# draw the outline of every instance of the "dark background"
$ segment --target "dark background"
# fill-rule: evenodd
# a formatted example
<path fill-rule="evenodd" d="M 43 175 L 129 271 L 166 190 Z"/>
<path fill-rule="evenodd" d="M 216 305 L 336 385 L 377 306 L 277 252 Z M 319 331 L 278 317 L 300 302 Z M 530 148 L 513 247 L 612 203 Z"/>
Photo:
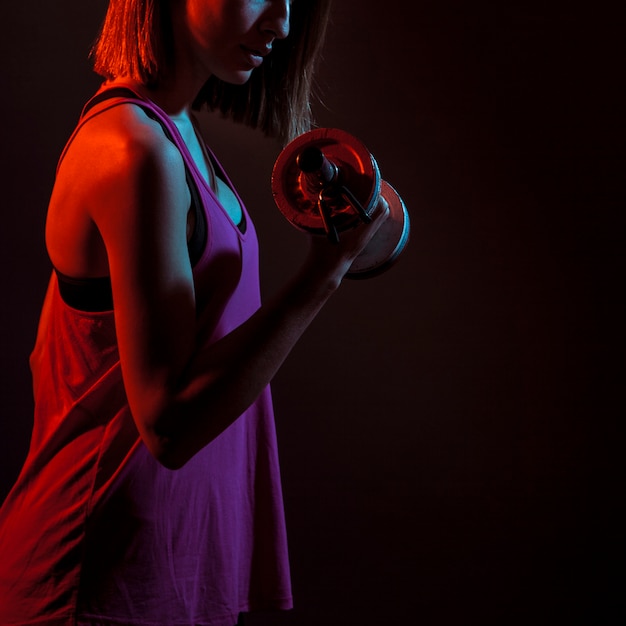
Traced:
<path fill-rule="evenodd" d="M 413 3 L 338 0 L 320 81 L 325 106 L 316 108 L 319 124 L 352 132 L 372 150 L 386 179 L 402 194 L 412 216 L 412 239 L 396 266 L 380 277 L 346 283 L 314 323 L 276 379 L 274 388 L 297 609 L 270 623 L 306 626 L 421 624 L 425 626 L 617 625 L 626 623 L 624 595 L 624 186 L 624 35 L 618 5 L 592 4 L 444 0 Z M 30 380 L 27 361 L 50 268 L 43 247 L 44 217 L 58 156 L 85 101 L 98 84 L 86 56 L 105 9 L 106 1 L 59 0 L 1 4 L 1 112 L 5 130 L 0 153 L 2 175 L 0 387 L 0 497 L 4 497 L 25 458 L 31 426 Z M 228 169 L 259 225 L 265 292 L 276 288 L 299 261 L 303 239 L 274 208 L 268 183 L 280 146 L 258 134 L 205 115 L 201 118 L 209 142 Z"/>

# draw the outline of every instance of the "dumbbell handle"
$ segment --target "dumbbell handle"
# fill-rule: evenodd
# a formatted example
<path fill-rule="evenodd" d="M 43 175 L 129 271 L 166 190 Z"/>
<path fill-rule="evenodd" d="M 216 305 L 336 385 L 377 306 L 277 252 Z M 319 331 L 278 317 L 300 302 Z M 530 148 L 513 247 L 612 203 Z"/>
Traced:
<path fill-rule="evenodd" d="M 371 222 L 371 218 L 357 198 L 345 185 L 339 184 L 340 178 L 340 170 L 338 166 L 327 158 L 317 146 L 307 146 L 299 155 L 296 160 L 300 169 L 309 179 L 320 187 L 318 205 L 326 232 L 330 240 L 335 243 L 339 242 L 336 228 L 332 222 L 332 213 L 327 202 L 332 202 L 333 198 L 340 197 L 356 211 L 362 221 L 366 223 Z"/>
<path fill-rule="evenodd" d="M 333 184 L 338 180 L 339 168 L 325 156 L 323 152 L 316 146 L 308 146 L 301 152 L 297 158 L 297 163 L 301 171 L 324 187 Z"/>

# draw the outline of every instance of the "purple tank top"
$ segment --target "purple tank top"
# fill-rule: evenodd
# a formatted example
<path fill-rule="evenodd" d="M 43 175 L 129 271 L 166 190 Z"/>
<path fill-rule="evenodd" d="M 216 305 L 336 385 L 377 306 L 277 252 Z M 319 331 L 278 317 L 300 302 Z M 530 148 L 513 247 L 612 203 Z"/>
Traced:
<path fill-rule="evenodd" d="M 291 608 L 291 590 L 275 430 L 269 386 L 241 417 L 179 470 L 167 470 L 152 457 L 139 437 L 128 408 L 121 376 L 112 311 L 85 313 L 69 307 L 61 298 L 54 273 L 43 305 L 36 344 L 31 357 L 35 402 L 35 416 L 30 450 L 21 474 L 0 511 L 0 623 L 49 626 L 170 625 L 234 626 L 241 611 Z M 249 318 L 260 306 L 257 239 L 251 219 L 241 204 L 247 226 L 244 234 L 236 227 L 200 174 L 174 124 L 157 106 L 138 97 L 107 101 L 105 108 L 133 102 L 147 109 L 168 128 L 199 190 L 208 228 L 207 244 L 193 270 L 196 293 L 198 331 L 203 344 L 213 343 Z M 102 105 L 83 116 L 77 130 L 101 109 Z"/>

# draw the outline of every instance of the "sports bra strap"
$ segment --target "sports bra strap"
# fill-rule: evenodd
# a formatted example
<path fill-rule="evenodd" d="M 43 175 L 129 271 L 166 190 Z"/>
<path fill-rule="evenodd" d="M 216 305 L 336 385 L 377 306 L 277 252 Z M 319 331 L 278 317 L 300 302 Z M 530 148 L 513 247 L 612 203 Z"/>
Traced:
<path fill-rule="evenodd" d="M 81 118 L 85 116 L 88 111 L 98 104 L 109 99 L 118 97 L 125 98 L 131 98 L 135 100 L 141 100 L 138 94 L 131 89 L 126 87 L 112 87 L 95 94 L 85 105 L 82 111 Z"/>

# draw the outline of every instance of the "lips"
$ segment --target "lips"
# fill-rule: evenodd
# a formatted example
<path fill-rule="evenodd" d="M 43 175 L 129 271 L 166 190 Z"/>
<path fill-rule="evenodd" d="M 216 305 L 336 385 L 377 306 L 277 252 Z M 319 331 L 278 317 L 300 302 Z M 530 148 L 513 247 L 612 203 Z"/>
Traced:
<path fill-rule="evenodd" d="M 241 45 L 241 49 L 244 53 L 246 60 L 247 64 L 254 68 L 258 67 L 262 64 L 264 59 L 271 51 L 271 46 L 263 46 L 259 48 L 254 48 L 243 45 Z"/>
<path fill-rule="evenodd" d="M 262 58 L 267 56 L 272 50 L 272 45 L 263 45 L 257 48 L 255 47 L 249 47 L 242 44 L 242 48 L 248 53 L 254 56 L 260 57 Z"/>

